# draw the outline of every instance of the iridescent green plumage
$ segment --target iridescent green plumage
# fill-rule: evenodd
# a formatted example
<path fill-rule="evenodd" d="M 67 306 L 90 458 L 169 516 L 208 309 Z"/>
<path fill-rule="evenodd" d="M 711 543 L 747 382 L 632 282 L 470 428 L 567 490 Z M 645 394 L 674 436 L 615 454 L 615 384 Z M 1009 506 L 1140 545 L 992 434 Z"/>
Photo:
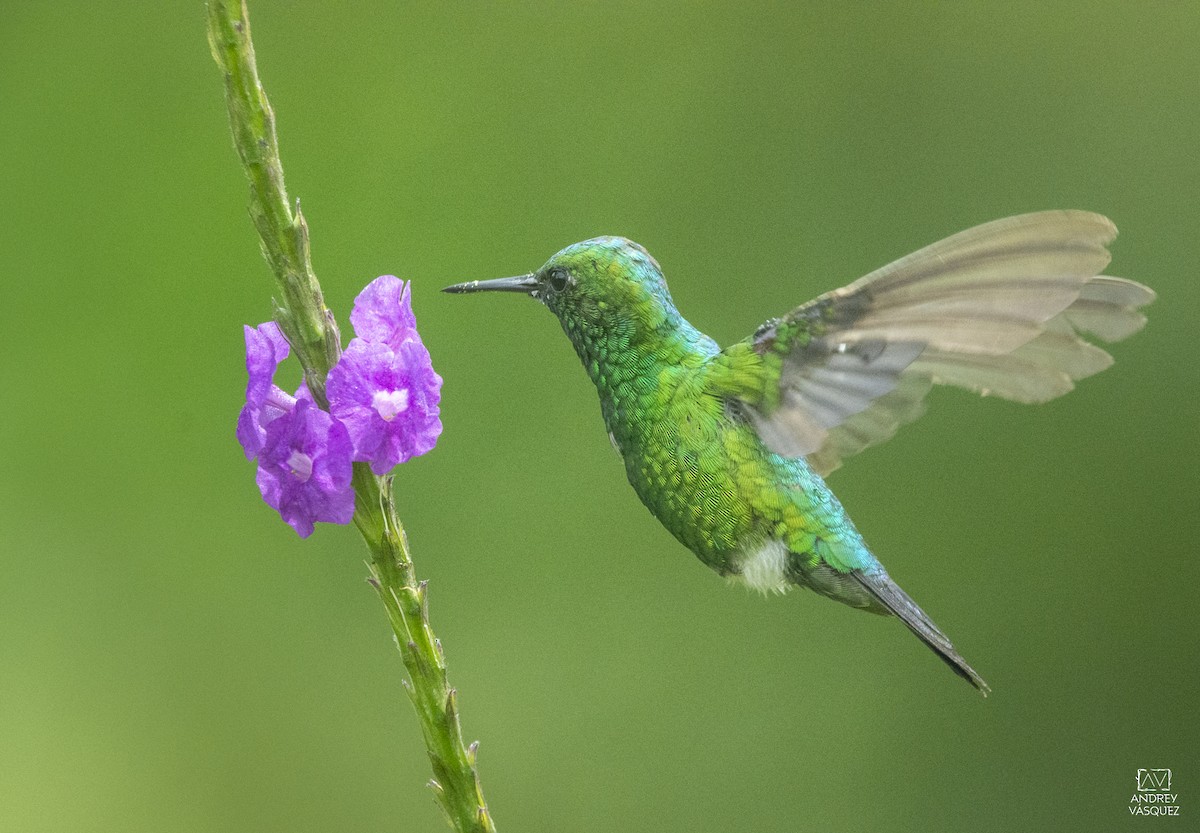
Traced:
<path fill-rule="evenodd" d="M 503 290 L 529 293 L 556 314 L 599 394 L 604 421 L 639 498 L 671 533 L 711 568 L 767 592 L 800 585 L 854 607 L 897 616 L 958 673 L 986 694 L 987 686 L 919 607 L 890 579 L 822 478 L 849 455 L 891 436 L 899 425 L 918 416 L 929 388 L 939 382 L 1027 402 L 1043 401 L 1070 390 L 1074 381 L 1106 367 L 1112 358 L 1080 336 L 1083 331 L 1107 340 L 1124 338 L 1145 323 L 1137 308 L 1153 300 L 1153 293 L 1135 282 L 1100 276 L 1115 229 L 1104 217 L 1083 212 L 1044 212 L 990 223 L 949 238 L 764 324 L 754 335 L 723 350 L 677 312 L 658 264 L 638 245 L 618 237 L 597 238 L 563 249 L 533 275 L 450 286 L 452 292 Z"/>

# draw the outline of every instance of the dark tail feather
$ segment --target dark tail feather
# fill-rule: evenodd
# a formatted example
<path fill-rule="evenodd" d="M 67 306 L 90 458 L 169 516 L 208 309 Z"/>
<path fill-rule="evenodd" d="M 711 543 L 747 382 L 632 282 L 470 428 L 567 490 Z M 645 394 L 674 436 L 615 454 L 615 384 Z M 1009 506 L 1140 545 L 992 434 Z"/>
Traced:
<path fill-rule="evenodd" d="M 956 650 L 946 635 L 935 625 L 918 605 L 883 571 L 871 574 L 855 571 L 851 573 L 870 595 L 900 619 L 918 638 L 938 655 L 957 674 L 969 682 L 986 697 L 990 691 L 990 687 Z"/>

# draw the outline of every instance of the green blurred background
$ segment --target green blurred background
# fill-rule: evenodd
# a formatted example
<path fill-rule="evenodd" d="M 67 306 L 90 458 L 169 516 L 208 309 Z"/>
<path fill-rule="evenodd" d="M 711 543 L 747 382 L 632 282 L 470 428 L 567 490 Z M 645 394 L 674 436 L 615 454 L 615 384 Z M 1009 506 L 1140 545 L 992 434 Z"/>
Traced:
<path fill-rule="evenodd" d="M 316 270 L 343 325 L 356 291 L 381 272 L 414 279 L 416 313 L 445 385 L 440 446 L 397 472 L 402 508 L 472 738 L 480 738 L 482 782 L 501 831 L 1120 830 L 1150 823 L 1181 831 L 1187 819 L 1131 819 L 1127 807 L 1137 767 L 1172 767 L 1183 816 L 1200 815 L 1197 414 L 1200 10 L 1187 3 L 801 4 L 255 4 L 251 10 L 261 70 L 278 114 L 288 183 L 311 222 Z M 401 831 L 442 829 L 383 610 L 363 581 L 365 552 L 352 528 L 324 527 L 303 543 L 262 502 L 232 432 L 244 385 L 241 325 L 268 318 L 272 283 L 256 246 L 200 4 L 5 4 L 0 31 L 0 342 L 5 413 L 0 434 L 0 831 Z M 684 314 L 723 343 L 743 336 L 763 320 L 951 232 L 1001 216 L 1057 206 L 1102 211 L 1121 227 L 1112 270 L 1158 290 L 1147 330 L 1114 348 L 1116 367 L 1037 409 L 939 390 L 925 419 L 835 473 L 832 484 L 891 573 L 931 613 L 996 690 L 984 702 L 898 625 L 803 594 L 766 600 L 723 584 L 670 537 L 637 502 L 603 431 L 594 394 L 552 316 L 521 297 L 446 297 L 435 290 L 453 281 L 527 272 L 563 245 L 604 232 L 636 238 L 660 259 Z"/>

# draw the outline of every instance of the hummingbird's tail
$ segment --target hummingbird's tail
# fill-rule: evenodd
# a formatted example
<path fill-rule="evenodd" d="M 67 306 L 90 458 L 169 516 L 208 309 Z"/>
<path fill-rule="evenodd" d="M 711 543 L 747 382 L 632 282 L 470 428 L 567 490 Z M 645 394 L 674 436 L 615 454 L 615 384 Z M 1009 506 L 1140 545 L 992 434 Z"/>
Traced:
<path fill-rule="evenodd" d="M 855 570 L 851 574 L 871 596 L 890 612 L 900 618 L 910 630 L 960 676 L 969 682 L 986 698 L 991 688 L 956 650 L 948 638 L 925 613 L 881 568 L 878 572 L 866 572 Z"/>

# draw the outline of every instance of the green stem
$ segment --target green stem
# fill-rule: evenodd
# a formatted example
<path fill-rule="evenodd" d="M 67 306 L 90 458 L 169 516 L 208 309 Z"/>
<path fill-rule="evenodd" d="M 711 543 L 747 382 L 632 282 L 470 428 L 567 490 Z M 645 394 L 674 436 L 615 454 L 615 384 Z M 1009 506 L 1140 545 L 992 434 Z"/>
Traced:
<path fill-rule="evenodd" d="M 250 182 L 249 210 L 283 300 L 276 307 L 275 317 L 304 369 L 306 382 L 318 403 L 325 407 L 325 377 L 340 354 L 340 336 L 311 265 L 308 228 L 297 206 L 294 212 L 286 191 L 278 149 L 274 115 L 258 77 L 245 2 L 210 0 L 208 7 L 208 34 L 213 56 L 224 75 L 233 140 Z M 461 833 L 494 833 L 495 829 L 482 794 L 475 765 L 475 745 L 465 746 L 459 721 L 456 691 L 448 683 L 443 651 L 429 623 L 426 583 L 417 581 L 404 529 L 396 514 L 390 477 L 375 477 L 365 463 L 355 463 L 353 481 L 357 499 L 354 520 L 371 554 L 371 581 L 384 605 L 410 679 L 403 684 L 417 712 L 434 775 L 432 788 L 452 827 Z"/>

